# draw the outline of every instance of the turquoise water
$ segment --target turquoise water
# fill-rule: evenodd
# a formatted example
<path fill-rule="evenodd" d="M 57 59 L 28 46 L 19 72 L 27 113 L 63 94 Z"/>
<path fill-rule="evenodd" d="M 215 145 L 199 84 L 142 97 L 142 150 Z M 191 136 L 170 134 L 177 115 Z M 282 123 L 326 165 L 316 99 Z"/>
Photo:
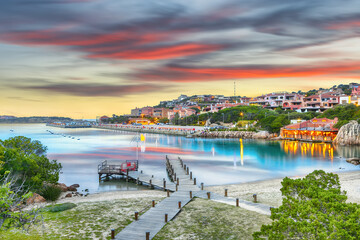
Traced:
<path fill-rule="evenodd" d="M 159 178 L 166 178 L 165 163 L 165 154 L 172 158 L 181 157 L 190 167 L 198 182 L 203 182 L 207 185 L 215 185 L 255 181 L 290 176 L 304 175 L 316 169 L 322 169 L 328 171 L 343 171 L 356 170 L 360 168 L 347 163 L 344 158 L 360 156 L 360 147 L 335 147 L 330 144 L 316 144 L 287 141 L 265 141 L 230 139 L 194 139 L 172 136 L 152 134 L 146 134 L 146 143 L 138 147 L 139 161 L 139 168 L 145 172 L 153 174 Z M 92 192 L 118 190 L 128 190 L 139 189 L 136 185 L 118 181 L 98 183 L 97 166 L 103 160 L 111 161 L 136 159 L 136 133 L 97 129 L 67 129 L 48 127 L 43 124 L 5 124 L 0 126 L 0 140 L 20 135 L 39 140 L 48 147 L 48 158 L 57 159 L 63 166 L 59 181 L 68 184 L 79 183 L 82 189 L 88 189 Z M 53 131 L 53 135 L 46 130 Z"/>

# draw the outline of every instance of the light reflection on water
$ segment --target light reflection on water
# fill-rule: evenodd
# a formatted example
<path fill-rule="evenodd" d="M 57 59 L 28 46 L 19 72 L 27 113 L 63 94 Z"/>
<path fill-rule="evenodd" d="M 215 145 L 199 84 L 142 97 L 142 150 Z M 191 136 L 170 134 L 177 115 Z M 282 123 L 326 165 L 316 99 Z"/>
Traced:
<path fill-rule="evenodd" d="M 304 175 L 316 169 L 322 169 L 328 171 L 334 171 L 354 170 L 359 168 L 345 162 L 345 158 L 359 156 L 360 147 L 335 147 L 330 144 L 316 143 L 307 143 L 292 141 L 260 141 L 241 139 L 193 139 L 166 135 L 146 134 L 146 144 L 139 147 L 140 169 L 159 178 L 166 178 L 165 164 L 164 160 L 166 154 L 171 158 L 181 157 L 190 167 L 198 183 L 203 182 L 207 185 L 214 185 L 254 181 L 287 176 Z M 78 183 L 82 189 L 88 189 L 92 192 L 101 191 L 145 189 L 134 184 L 117 181 L 98 183 L 97 166 L 101 161 L 106 159 L 110 161 L 136 159 L 136 144 L 133 140 L 135 133 L 96 129 L 66 129 L 46 127 L 42 124 L 14 124 L 12 125 L 0 125 L 0 138 L 5 139 L 12 136 L 22 135 L 39 140 L 48 147 L 48 158 L 56 159 L 64 166 L 59 181 L 69 184 Z M 50 135 L 47 129 L 55 133 Z M 9 131 L 14 128 L 14 132 Z"/>

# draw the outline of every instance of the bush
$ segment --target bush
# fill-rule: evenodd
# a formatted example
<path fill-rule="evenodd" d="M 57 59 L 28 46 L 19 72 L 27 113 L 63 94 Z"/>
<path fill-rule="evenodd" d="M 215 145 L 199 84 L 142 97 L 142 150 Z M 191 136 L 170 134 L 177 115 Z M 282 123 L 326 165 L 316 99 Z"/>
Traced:
<path fill-rule="evenodd" d="M 50 212 L 59 212 L 71 209 L 77 206 L 76 204 L 72 203 L 65 203 L 61 204 L 58 204 L 46 207 L 44 210 Z"/>
<path fill-rule="evenodd" d="M 284 198 L 282 204 L 279 208 L 273 208 L 271 211 L 272 224 L 262 226 L 260 231 L 253 234 L 254 239 L 351 239 L 360 239 L 360 205 L 353 203 L 347 203 L 346 191 L 342 193 L 338 175 L 331 173 L 326 173 L 321 170 L 316 170 L 305 177 L 301 179 L 295 179 L 283 178 L 281 191 Z"/>
<path fill-rule="evenodd" d="M 51 201 L 55 201 L 59 198 L 62 191 L 60 187 L 52 185 L 47 185 L 41 190 L 40 195 L 44 197 L 47 200 Z"/>

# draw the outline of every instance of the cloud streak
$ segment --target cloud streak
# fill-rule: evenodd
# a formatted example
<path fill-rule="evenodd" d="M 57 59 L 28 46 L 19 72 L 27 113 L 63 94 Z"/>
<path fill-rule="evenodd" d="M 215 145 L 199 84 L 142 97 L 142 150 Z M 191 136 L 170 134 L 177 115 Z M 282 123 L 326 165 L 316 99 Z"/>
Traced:
<path fill-rule="evenodd" d="M 35 90 L 42 91 L 50 93 L 59 93 L 69 95 L 84 97 L 100 97 L 98 96 L 107 97 L 122 97 L 128 95 L 130 95 L 146 93 L 164 89 L 169 86 L 158 86 L 149 84 L 135 85 L 109 85 L 91 84 L 55 84 L 37 85 L 22 87 L 22 89 L 27 90 Z"/>

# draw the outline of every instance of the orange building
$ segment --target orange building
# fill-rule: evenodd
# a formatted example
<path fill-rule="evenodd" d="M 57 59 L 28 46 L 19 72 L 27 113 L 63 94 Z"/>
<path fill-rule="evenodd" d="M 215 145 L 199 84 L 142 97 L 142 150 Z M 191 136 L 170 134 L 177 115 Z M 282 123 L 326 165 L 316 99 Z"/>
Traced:
<path fill-rule="evenodd" d="M 280 134 L 283 139 L 299 140 L 310 141 L 315 141 L 330 142 L 337 136 L 338 129 L 332 127 L 337 123 L 338 119 L 337 118 L 333 119 L 321 118 L 315 118 L 310 120 L 285 126 L 285 127 L 281 128 Z"/>

